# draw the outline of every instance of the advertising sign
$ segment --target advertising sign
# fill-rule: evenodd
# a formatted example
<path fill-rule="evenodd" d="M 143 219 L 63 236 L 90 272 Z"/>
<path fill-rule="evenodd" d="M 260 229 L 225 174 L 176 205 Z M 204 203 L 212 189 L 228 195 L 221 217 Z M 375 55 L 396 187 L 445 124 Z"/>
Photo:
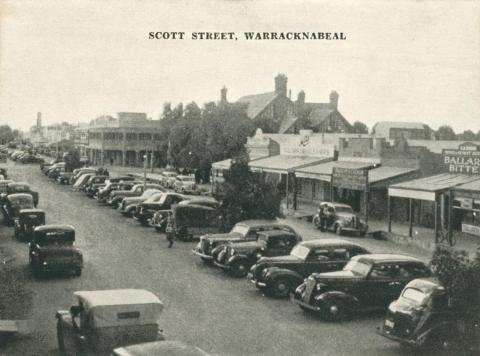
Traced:
<path fill-rule="evenodd" d="M 462 226 L 462 232 L 478 236 L 480 236 L 480 226 L 477 226 L 463 223 Z"/>
<path fill-rule="evenodd" d="M 480 175 L 480 153 L 479 146 L 472 143 L 466 143 L 460 145 L 458 149 L 445 149 L 442 151 L 443 157 L 443 161 L 446 171 L 450 173 L 473 175 Z"/>
<path fill-rule="evenodd" d="M 284 138 L 281 144 L 280 149 L 280 154 L 285 155 L 305 156 L 314 157 L 329 157 L 333 158 L 335 151 L 334 145 L 328 144 L 323 143 L 323 140 L 321 136 L 299 135 L 291 135 L 291 137 Z"/>
<path fill-rule="evenodd" d="M 368 170 L 364 169 L 354 169 L 350 168 L 334 167 L 332 175 L 332 186 L 338 188 L 354 190 L 358 190 L 365 191 L 368 185 Z"/>

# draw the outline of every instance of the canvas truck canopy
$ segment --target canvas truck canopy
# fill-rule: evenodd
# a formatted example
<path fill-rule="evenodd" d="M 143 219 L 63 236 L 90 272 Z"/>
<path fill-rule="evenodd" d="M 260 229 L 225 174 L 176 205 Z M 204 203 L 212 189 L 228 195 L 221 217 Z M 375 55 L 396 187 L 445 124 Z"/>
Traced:
<path fill-rule="evenodd" d="M 90 314 L 94 329 L 95 328 L 119 326 L 159 324 L 159 318 L 163 308 L 163 304 L 156 295 L 148 291 L 139 289 L 119 289 L 117 290 L 87 291 L 78 291 L 74 293 L 75 296 L 82 305 L 88 315 Z"/>

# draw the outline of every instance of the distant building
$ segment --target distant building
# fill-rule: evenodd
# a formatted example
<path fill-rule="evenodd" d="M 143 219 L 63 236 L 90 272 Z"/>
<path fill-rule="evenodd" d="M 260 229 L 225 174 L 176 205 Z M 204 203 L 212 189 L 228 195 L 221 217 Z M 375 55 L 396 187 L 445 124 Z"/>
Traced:
<path fill-rule="evenodd" d="M 144 160 L 145 154 L 149 160 L 152 154 L 155 156 L 159 153 L 158 141 L 160 140 L 160 132 L 159 121 L 148 119 L 145 113 L 141 113 L 119 112 L 118 117 L 106 116 L 101 116 L 91 121 L 88 130 L 88 144 L 85 149 L 89 160 L 92 164 L 103 165 L 112 163 L 115 165 L 130 166 L 141 165 Z"/>
<path fill-rule="evenodd" d="M 416 122 L 400 122 L 386 121 L 382 121 L 375 124 L 372 128 L 372 134 L 378 137 L 382 137 L 386 139 L 391 141 L 397 139 L 404 138 L 408 140 L 435 140 L 434 131 L 427 125 L 422 123 Z"/>

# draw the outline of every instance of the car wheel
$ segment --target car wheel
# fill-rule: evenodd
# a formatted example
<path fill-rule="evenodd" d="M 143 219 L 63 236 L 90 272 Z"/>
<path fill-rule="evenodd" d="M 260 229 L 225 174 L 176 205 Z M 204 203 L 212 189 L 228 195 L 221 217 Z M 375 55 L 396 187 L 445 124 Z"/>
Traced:
<path fill-rule="evenodd" d="M 340 225 L 337 225 L 335 231 L 338 236 L 341 236 L 342 234 L 342 229 Z"/>
<path fill-rule="evenodd" d="M 291 286 L 290 282 L 288 279 L 284 278 L 279 278 L 273 282 L 270 288 L 271 292 L 272 295 L 278 298 L 284 298 L 288 296 L 290 292 Z"/>
<path fill-rule="evenodd" d="M 244 277 L 248 274 L 248 267 L 245 262 L 239 261 L 241 262 L 237 262 L 232 266 L 231 271 L 231 272 L 235 277 L 239 278 Z"/>
<path fill-rule="evenodd" d="M 343 307 L 340 303 L 333 301 L 328 301 L 323 304 L 323 305 L 321 309 L 321 315 L 323 319 L 330 321 L 338 321 L 343 319 L 345 312 Z"/>

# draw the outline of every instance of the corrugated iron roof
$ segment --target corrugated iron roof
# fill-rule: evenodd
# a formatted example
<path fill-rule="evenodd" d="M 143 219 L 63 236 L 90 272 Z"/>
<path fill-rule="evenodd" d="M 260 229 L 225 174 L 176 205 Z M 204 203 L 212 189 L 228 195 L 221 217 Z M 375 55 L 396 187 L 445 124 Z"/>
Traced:
<path fill-rule="evenodd" d="M 472 176 L 457 174 L 446 173 L 442 173 L 437 175 L 426 177 L 421 178 L 399 183 L 391 185 L 390 188 L 395 188 L 411 190 L 416 190 L 430 192 L 437 192 L 445 190 L 467 183 L 472 182 L 480 178 L 477 176 Z"/>
<path fill-rule="evenodd" d="M 285 173 L 298 167 L 302 167 L 315 164 L 316 164 L 332 158 L 320 157 L 316 157 L 285 155 L 277 155 L 266 158 L 260 159 L 253 161 L 249 162 L 249 166 L 255 169 L 260 169 L 264 171 L 270 172 Z"/>
<path fill-rule="evenodd" d="M 477 180 L 466 183 L 458 186 L 453 189 L 455 190 L 463 190 L 476 191 L 480 191 L 480 176 L 477 176 Z"/>

